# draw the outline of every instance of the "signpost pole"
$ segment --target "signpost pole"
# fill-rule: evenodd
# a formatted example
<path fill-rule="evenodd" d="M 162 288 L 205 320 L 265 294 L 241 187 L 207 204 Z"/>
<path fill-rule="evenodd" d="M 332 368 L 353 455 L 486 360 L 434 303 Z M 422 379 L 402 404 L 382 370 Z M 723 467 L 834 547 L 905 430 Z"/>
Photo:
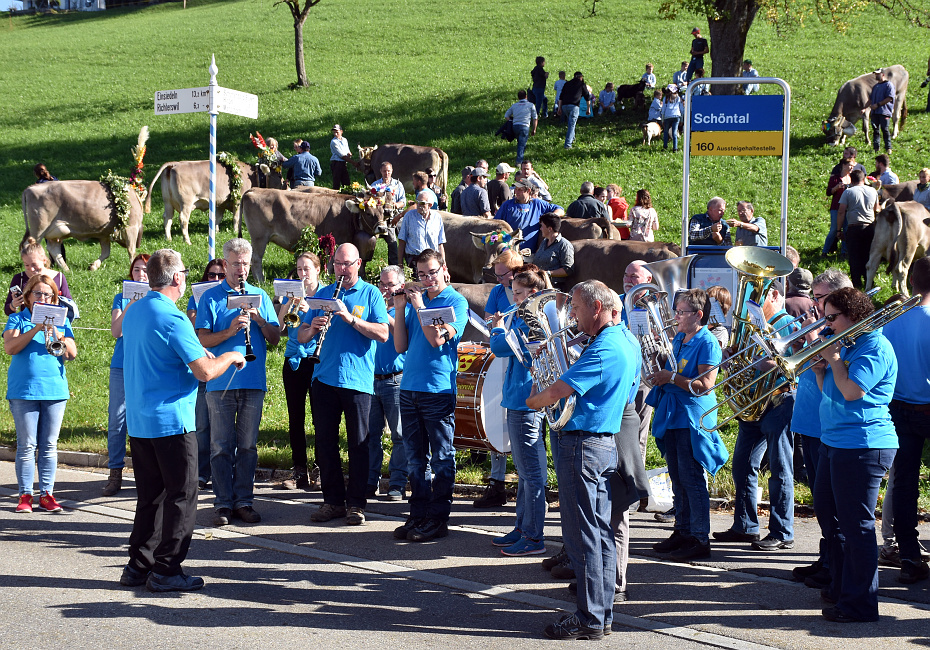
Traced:
<path fill-rule="evenodd" d="M 217 106 L 217 91 L 218 87 L 216 77 L 218 69 L 215 63 L 215 56 L 211 55 L 211 64 L 209 68 L 210 75 L 210 100 L 209 166 L 210 176 L 209 184 L 210 188 L 208 236 L 208 262 L 215 258 L 216 217 L 215 213 L 216 161 L 216 142 Z"/>

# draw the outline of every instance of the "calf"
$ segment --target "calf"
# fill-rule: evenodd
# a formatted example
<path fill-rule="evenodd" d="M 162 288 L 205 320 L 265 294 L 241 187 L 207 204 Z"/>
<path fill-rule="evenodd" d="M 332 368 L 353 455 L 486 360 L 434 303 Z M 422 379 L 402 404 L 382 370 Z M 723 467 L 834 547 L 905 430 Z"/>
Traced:
<path fill-rule="evenodd" d="M 662 133 L 662 128 L 660 124 L 652 121 L 641 124 L 641 128 L 643 135 L 642 145 L 651 145 L 651 140 L 654 138 L 658 138 Z"/>
<path fill-rule="evenodd" d="M 645 104 L 643 94 L 646 84 L 645 78 L 635 84 L 619 85 L 616 88 L 617 97 L 616 100 L 618 105 L 621 105 L 624 99 L 634 99 L 634 108 L 642 109 Z"/>

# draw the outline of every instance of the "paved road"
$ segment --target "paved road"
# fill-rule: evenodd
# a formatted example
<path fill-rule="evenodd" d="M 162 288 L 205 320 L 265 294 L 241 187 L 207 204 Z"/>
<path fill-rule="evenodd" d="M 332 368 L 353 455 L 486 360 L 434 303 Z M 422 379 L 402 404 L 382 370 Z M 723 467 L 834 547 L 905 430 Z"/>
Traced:
<path fill-rule="evenodd" d="M 320 502 L 320 494 L 275 491 L 268 485 L 258 486 L 256 508 L 265 518 L 260 525 L 211 528 L 210 493 L 202 494 L 195 538 L 185 567 L 189 573 L 205 577 L 206 589 L 192 594 L 155 594 L 118 586 L 134 507 L 133 481 L 114 499 L 98 497 L 106 476 L 100 472 L 60 468 L 55 492 L 66 508 L 63 514 L 15 515 L 14 464 L 0 461 L 0 648 L 175 648 L 293 648 L 298 644 L 336 648 L 432 648 L 445 643 L 451 648 L 513 649 L 555 643 L 542 638 L 542 628 L 574 604 L 564 582 L 555 581 L 539 565 L 540 558 L 504 558 L 490 543 L 490 537 L 510 530 L 514 515 L 512 504 L 499 512 L 475 511 L 467 500 L 455 501 L 449 538 L 420 545 L 394 541 L 390 533 L 405 517 L 405 504 L 371 502 L 367 527 L 350 528 L 338 522 L 311 524 L 308 517 Z M 614 634 L 599 643 L 603 647 L 688 649 L 708 646 L 724 648 L 836 648 L 844 650 L 926 646 L 930 641 L 930 584 L 906 587 L 896 582 L 897 569 L 881 569 L 881 622 L 841 626 L 821 619 L 819 593 L 789 580 L 791 567 L 812 562 L 820 530 L 812 519 L 797 520 L 795 549 L 767 555 L 740 545 L 715 545 L 712 560 L 688 566 L 663 562 L 649 550 L 652 543 L 669 535 L 669 527 L 655 522 L 650 514 L 634 514 L 632 524 L 632 560 L 629 570 L 631 602 L 615 607 Z M 558 549 L 558 509 L 546 518 L 552 554 Z M 713 514 L 712 530 L 728 528 L 731 515 Z"/>

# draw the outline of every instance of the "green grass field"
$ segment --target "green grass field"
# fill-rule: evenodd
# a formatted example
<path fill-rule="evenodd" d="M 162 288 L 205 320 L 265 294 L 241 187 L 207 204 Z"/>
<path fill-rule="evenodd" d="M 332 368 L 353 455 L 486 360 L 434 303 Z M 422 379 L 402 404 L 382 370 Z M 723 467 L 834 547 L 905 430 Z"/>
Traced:
<path fill-rule="evenodd" d="M 165 161 L 207 158 L 208 115 L 153 116 L 154 91 L 207 85 L 211 53 L 216 55 L 219 85 L 259 95 L 259 120 L 220 115 L 217 146 L 247 160 L 255 154 L 247 135 L 257 130 L 286 144 L 296 137 L 308 139 L 326 169 L 331 124 L 342 123 L 351 145 L 402 142 L 440 146 L 450 155 L 453 186 L 459 170 L 479 158 L 513 162 L 515 146 L 492 136 L 519 88 L 527 86 L 536 55 L 546 55 L 551 84 L 558 70 L 581 70 L 596 92 L 608 81 L 634 84 L 651 61 L 661 82 L 668 82 L 689 49 L 694 16 L 661 21 L 654 0 L 600 3 L 597 17 L 587 18 L 584 3 L 538 0 L 530 13 L 487 0 L 461 5 L 408 0 L 385 7 L 372 1 L 324 2 L 311 10 L 304 32 L 310 88 L 294 90 L 293 37 L 289 12 L 267 0 L 191 0 L 184 11 L 179 3 L 94 14 L 25 17 L 4 21 L 0 41 L 0 191 L 0 275 L 7 277 L 22 269 L 16 248 L 24 230 L 19 195 L 33 180 L 32 166 L 41 161 L 60 179 L 96 179 L 108 170 L 127 175 L 139 127 L 150 127 L 146 170 L 150 178 Z M 827 266 L 818 256 L 829 222 L 823 188 L 840 152 L 825 145 L 819 129 L 842 82 L 881 65 L 902 64 L 911 72 L 910 114 L 895 147 L 892 167 L 905 181 L 926 165 L 930 118 L 921 110 L 927 100 L 917 88 L 926 64 L 926 33 L 875 10 L 858 18 L 845 35 L 815 23 L 782 38 L 759 19 L 750 32 L 746 53 L 763 76 L 780 76 L 792 86 L 788 240 L 815 274 Z M 641 148 L 637 116 L 580 121 L 575 149 L 563 150 L 564 131 L 553 121 L 541 125 L 526 154 L 550 184 L 557 204 L 568 205 L 583 180 L 622 185 L 630 199 L 641 186 L 650 189 L 663 226 L 659 239 L 679 242 L 683 159 L 657 147 Z M 118 246 L 98 273 L 83 270 L 99 254 L 96 243 L 68 242 L 69 283 L 82 311 L 78 341 L 80 357 L 68 367 L 72 395 L 62 433 L 61 447 L 104 450 L 105 444 L 108 364 L 113 342 L 108 332 L 110 304 L 130 264 L 126 251 Z M 690 213 L 700 212 L 710 196 L 751 200 L 777 238 L 780 162 L 770 157 L 692 158 Z M 268 364 L 269 389 L 262 425 L 262 465 L 289 466 L 284 398 L 280 382 L 283 346 L 278 346 Z M 195 211 L 191 226 L 192 247 L 173 241 L 198 274 L 206 260 L 206 215 Z M 141 247 L 148 252 L 167 245 L 162 232 L 160 194 L 157 190 Z M 285 274 L 292 258 L 273 245 L 265 256 L 266 278 Z M 12 417 L 0 411 L 0 442 L 14 443 Z M 852 142 L 862 150 L 861 161 L 870 168 L 872 151 L 860 133 Z M 219 232 L 218 245 L 233 235 L 228 220 Z M 728 469 L 717 480 L 726 492 Z M 460 479 L 473 480 L 481 472 L 474 470 Z M 731 446 L 735 427 L 723 434 Z M 889 285 L 884 272 L 877 282 Z"/>

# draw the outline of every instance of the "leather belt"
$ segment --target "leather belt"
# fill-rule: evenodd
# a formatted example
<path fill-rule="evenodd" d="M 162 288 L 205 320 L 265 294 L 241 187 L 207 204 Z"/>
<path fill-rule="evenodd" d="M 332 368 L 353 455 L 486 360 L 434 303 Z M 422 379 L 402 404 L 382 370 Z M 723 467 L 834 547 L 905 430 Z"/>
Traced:
<path fill-rule="evenodd" d="M 399 371 L 394 373 L 384 374 L 375 374 L 374 377 L 377 380 L 381 381 L 389 379 L 403 374 L 403 371 Z"/>
<path fill-rule="evenodd" d="M 890 403 L 890 406 L 901 409 L 925 413 L 930 412 L 930 404 L 915 404 L 893 399 Z"/>

